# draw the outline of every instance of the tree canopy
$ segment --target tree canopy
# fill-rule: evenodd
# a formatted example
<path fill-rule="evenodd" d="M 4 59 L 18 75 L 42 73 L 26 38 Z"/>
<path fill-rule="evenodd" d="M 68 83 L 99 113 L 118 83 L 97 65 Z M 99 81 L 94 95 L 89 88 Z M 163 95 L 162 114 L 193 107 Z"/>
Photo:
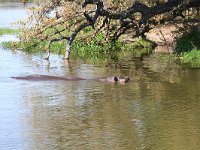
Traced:
<path fill-rule="evenodd" d="M 159 24 L 163 24 L 167 22 L 171 22 L 175 23 L 180 20 L 175 18 L 180 17 L 182 22 L 193 21 L 197 21 L 199 18 L 199 7 L 200 5 L 199 0 L 125 0 L 127 1 L 121 0 L 46 0 L 37 2 L 28 8 L 29 18 L 25 21 L 20 22 L 23 27 L 23 34 L 20 39 L 25 41 L 36 40 L 38 43 L 42 41 L 48 41 L 49 43 L 48 49 L 50 53 L 50 46 L 53 42 L 57 42 L 62 40 L 66 40 L 66 49 L 65 58 L 69 59 L 70 50 L 75 38 L 79 40 L 90 40 L 100 32 L 105 33 L 105 40 L 110 40 L 115 41 L 119 39 L 121 35 L 125 34 L 128 32 L 132 34 L 132 38 L 140 36 L 154 28 Z M 192 17 L 188 17 L 190 9 L 193 13 Z M 25 4 L 27 0 L 22 0 Z"/>

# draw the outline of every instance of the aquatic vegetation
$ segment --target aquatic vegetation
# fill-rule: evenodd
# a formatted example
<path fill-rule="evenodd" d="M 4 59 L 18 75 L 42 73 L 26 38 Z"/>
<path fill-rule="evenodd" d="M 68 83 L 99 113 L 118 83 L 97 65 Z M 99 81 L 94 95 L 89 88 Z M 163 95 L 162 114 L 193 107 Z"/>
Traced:
<path fill-rule="evenodd" d="M 92 40 L 88 41 L 80 41 L 76 40 L 72 45 L 72 49 L 71 56 L 74 58 L 81 59 L 91 63 L 104 63 L 113 61 L 115 62 L 123 60 L 130 60 L 134 58 L 142 58 L 147 55 L 151 54 L 155 46 L 153 43 L 141 37 L 137 38 L 134 42 L 130 43 L 125 43 L 118 41 L 112 42 L 114 41 L 105 41 L 105 34 L 101 33 L 95 36 Z M 181 63 L 187 64 L 193 68 L 197 68 L 200 67 L 200 44 L 198 43 L 200 32 L 197 30 L 192 30 L 188 34 L 184 34 L 179 40 L 178 38 L 177 47 L 177 53 Z M 32 40 L 28 42 L 19 41 L 17 42 L 4 42 L 3 45 L 4 47 L 12 49 L 16 49 L 24 51 L 28 53 L 43 53 L 47 50 L 48 46 L 48 41 L 39 42 L 36 40 Z M 65 40 L 64 40 L 51 44 L 51 53 L 60 54 L 64 54 L 66 44 Z M 172 61 L 177 59 L 170 55 L 159 55 L 159 60 L 169 60 L 169 58 L 173 57 Z M 91 32 L 89 30 L 83 32 Z M 11 30 L 12 32 L 17 33 Z"/>
<path fill-rule="evenodd" d="M 196 28 L 193 28 L 189 33 L 183 34 L 183 36 L 177 40 L 177 42 L 176 51 L 179 56 L 181 63 L 187 64 L 193 68 L 199 68 L 200 66 L 200 41 L 200 30 Z"/>
<path fill-rule="evenodd" d="M 0 28 L 0 36 L 4 35 L 5 34 L 15 34 L 19 33 L 20 30 L 18 29 L 14 29 L 4 28 Z"/>
<path fill-rule="evenodd" d="M 135 42 L 127 44 L 120 42 L 105 41 L 105 35 L 101 33 L 97 35 L 90 41 L 80 41 L 76 40 L 72 45 L 72 50 L 71 54 L 73 58 L 76 58 L 85 60 L 92 63 L 106 62 L 111 61 L 116 61 L 121 60 L 128 57 L 129 58 L 136 58 L 134 57 L 140 58 L 151 53 L 154 47 L 153 43 L 143 38 L 137 38 Z M 47 41 L 41 42 L 36 41 L 38 40 L 32 40 L 28 42 L 18 41 L 20 42 L 4 42 L 3 45 L 4 47 L 12 49 L 16 49 L 24 51 L 30 53 L 34 53 L 38 52 L 43 53 L 48 47 L 48 43 Z M 66 41 L 64 40 L 51 44 L 51 53 L 62 54 L 65 52 Z"/>
<path fill-rule="evenodd" d="M 140 37 L 141 38 L 136 39 L 136 41 L 130 44 L 126 44 L 122 42 L 118 41 L 117 42 L 109 41 L 105 42 L 103 38 L 105 36 L 102 34 L 97 36 L 92 40 L 93 41 L 87 43 L 81 42 L 77 42 L 77 41 L 72 44 L 72 50 L 73 48 L 72 55 L 72 56 L 88 60 L 99 61 L 116 61 L 124 59 L 129 58 L 131 59 L 136 57 L 138 58 L 142 57 L 151 53 L 154 47 L 154 44 L 151 42 L 145 39 Z"/>
<path fill-rule="evenodd" d="M 185 52 L 181 54 L 180 59 L 182 63 L 187 64 L 193 68 L 200 68 L 200 49 L 193 49 L 193 50 L 189 52 Z"/>
<path fill-rule="evenodd" d="M 136 39 L 135 42 L 134 42 L 130 44 L 124 45 L 124 46 L 121 52 L 121 56 L 122 58 L 125 57 L 129 57 L 131 56 L 133 58 L 141 58 L 152 53 L 153 49 L 155 48 L 155 44 L 150 41 L 145 39 L 145 38 L 140 37 Z"/>

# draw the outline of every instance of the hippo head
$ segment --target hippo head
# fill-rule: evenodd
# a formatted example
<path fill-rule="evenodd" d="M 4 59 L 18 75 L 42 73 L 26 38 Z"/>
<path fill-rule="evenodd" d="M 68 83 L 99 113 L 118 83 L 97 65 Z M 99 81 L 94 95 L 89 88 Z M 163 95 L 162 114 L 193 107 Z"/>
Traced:
<path fill-rule="evenodd" d="M 109 77 L 108 76 L 107 81 L 117 83 L 115 82 L 124 83 L 130 81 L 130 78 L 128 77 L 120 77 L 122 76 L 118 77 L 114 76 L 115 77 Z"/>

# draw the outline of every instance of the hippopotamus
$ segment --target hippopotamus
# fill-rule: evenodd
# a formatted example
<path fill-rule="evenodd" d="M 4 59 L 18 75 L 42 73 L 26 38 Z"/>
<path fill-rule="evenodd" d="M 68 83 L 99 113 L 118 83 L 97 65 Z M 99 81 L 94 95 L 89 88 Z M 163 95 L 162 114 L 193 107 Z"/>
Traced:
<path fill-rule="evenodd" d="M 85 80 L 89 80 L 89 79 L 82 78 L 78 77 L 66 77 L 58 76 L 42 75 L 30 75 L 26 76 L 21 76 L 17 77 L 13 77 L 11 78 L 21 80 L 36 81 L 48 81 L 57 80 L 72 81 Z M 124 83 L 130 81 L 130 78 L 128 77 L 120 77 L 115 76 L 111 77 L 101 78 L 95 79 L 91 79 L 91 80 L 95 80 L 107 82 L 111 82 L 115 83 L 119 82 L 120 83 Z"/>

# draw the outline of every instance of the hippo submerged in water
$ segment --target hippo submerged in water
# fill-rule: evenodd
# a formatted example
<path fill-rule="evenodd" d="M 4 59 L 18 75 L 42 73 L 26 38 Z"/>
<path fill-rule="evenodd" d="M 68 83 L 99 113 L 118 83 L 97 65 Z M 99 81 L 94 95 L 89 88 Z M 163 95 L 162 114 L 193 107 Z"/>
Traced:
<path fill-rule="evenodd" d="M 90 79 L 86 79 L 77 77 L 63 77 L 57 76 L 41 75 L 31 75 L 27 76 L 13 77 L 12 78 L 20 80 L 36 81 L 48 81 L 57 80 L 72 81 L 84 80 L 88 80 Z M 130 81 L 130 78 L 128 77 L 120 77 L 112 76 L 114 77 L 101 78 L 97 79 L 93 79 L 91 80 L 95 80 L 107 82 L 111 82 L 116 83 L 116 82 L 123 83 Z"/>

